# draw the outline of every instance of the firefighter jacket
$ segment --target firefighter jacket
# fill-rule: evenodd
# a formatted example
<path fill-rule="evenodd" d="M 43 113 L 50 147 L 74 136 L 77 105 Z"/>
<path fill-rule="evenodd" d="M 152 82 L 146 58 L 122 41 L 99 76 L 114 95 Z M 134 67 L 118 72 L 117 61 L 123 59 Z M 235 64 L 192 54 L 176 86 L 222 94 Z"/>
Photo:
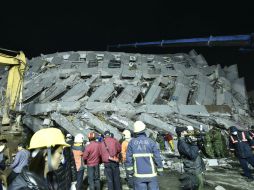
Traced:
<path fill-rule="evenodd" d="M 229 146 L 230 150 L 234 150 L 237 157 L 242 158 L 247 158 L 253 156 L 251 147 L 252 148 L 254 148 L 253 140 L 252 139 L 248 132 L 238 132 L 237 135 L 231 135 L 229 138 Z"/>
<path fill-rule="evenodd" d="M 146 180 L 150 178 L 150 179 L 157 176 L 157 171 L 162 172 L 163 171 L 163 167 L 161 158 L 160 153 L 158 147 L 154 141 L 146 136 L 145 134 L 139 134 L 137 138 L 134 138 L 129 142 L 127 150 L 126 158 L 126 162 L 127 172 L 129 173 L 133 173 L 133 176 L 142 180 Z"/>

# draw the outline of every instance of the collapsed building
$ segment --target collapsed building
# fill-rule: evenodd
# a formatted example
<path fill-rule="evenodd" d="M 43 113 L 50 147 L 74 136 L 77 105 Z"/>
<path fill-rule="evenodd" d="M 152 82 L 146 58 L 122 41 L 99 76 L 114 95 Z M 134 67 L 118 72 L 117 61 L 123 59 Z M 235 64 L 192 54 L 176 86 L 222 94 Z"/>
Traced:
<path fill-rule="evenodd" d="M 226 129 L 233 125 L 243 130 L 254 123 L 251 117 L 245 85 L 244 78 L 239 78 L 237 64 L 222 68 L 219 64 L 209 66 L 204 57 L 193 50 L 188 54 L 182 53 L 157 55 L 111 52 L 96 52 L 90 51 L 64 52 L 39 56 L 28 60 L 28 66 L 25 76 L 22 111 L 22 124 L 35 132 L 43 127 L 52 126 L 60 126 L 73 135 L 80 133 L 86 134 L 93 130 L 102 133 L 106 130 L 110 130 L 117 139 L 121 139 L 121 131 L 128 129 L 132 131 L 132 127 L 135 120 L 141 120 L 148 125 L 148 133 L 153 134 L 159 131 L 175 134 L 175 127 L 191 125 L 197 128 L 202 125 L 205 130 L 209 130 L 209 124 L 217 124 Z M 1 94 L 4 94 L 7 76 L 0 79 Z M 2 71 L 2 76 L 7 75 L 6 71 Z M 5 99 L 1 96 L 2 103 Z"/>

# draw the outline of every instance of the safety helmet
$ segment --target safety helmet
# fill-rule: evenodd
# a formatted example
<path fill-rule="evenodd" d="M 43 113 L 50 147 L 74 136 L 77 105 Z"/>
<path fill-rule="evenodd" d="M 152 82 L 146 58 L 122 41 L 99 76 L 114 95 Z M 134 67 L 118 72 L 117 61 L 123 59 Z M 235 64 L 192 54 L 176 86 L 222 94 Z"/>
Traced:
<path fill-rule="evenodd" d="M 131 137 L 131 132 L 128 130 L 124 130 L 122 134 L 125 136 L 125 139 L 130 139 Z"/>
<path fill-rule="evenodd" d="M 189 126 L 191 125 L 187 126 L 187 131 L 194 131 L 194 130 L 193 126 Z"/>
<path fill-rule="evenodd" d="M 96 136 L 94 132 L 90 132 L 88 135 L 88 139 L 90 139 L 90 140 L 95 138 L 95 136 Z"/>
<path fill-rule="evenodd" d="M 57 145 L 61 145 L 67 147 L 71 146 L 65 142 L 65 139 L 63 134 L 60 129 L 54 128 L 45 128 L 36 132 L 32 137 L 30 141 L 30 144 L 29 149 L 47 148 L 56 146 Z"/>
<path fill-rule="evenodd" d="M 231 126 L 229 129 L 231 134 L 232 133 L 237 132 L 239 130 L 234 126 Z"/>
<path fill-rule="evenodd" d="M 146 129 L 146 125 L 141 121 L 136 121 L 134 124 L 134 133 L 138 133 L 144 131 Z"/>
<path fill-rule="evenodd" d="M 77 143 L 83 143 L 84 139 L 84 135 L 80 133 L 76 135 L 74 139 L 74 142 Z"/>

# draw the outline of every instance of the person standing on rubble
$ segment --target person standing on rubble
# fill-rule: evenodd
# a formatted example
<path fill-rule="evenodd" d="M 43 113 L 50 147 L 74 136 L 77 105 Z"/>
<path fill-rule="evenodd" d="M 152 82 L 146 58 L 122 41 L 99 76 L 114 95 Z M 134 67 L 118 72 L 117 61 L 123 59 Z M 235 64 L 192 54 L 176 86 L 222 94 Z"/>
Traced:
<path fill-rule="evenodd" d="M 122 157 L 122 162 L 124 165 L 126 173 L 126 180 L 129 188 L 133 188 L 133 178 L 128 175 L 126 164 L 126 156 L 128 145 L 131 139 L 131 132 L 128 130 L 124 130 L 122 134 L 123 134 L 124 141 L 122 143 L 122 149 L 121 153 Z"/>
<path fill-rule="evenodd" d="M 244 176 L 247 177 L 247 181 L 253 181 L 254 179 L 248 166 L 248 163 L 252 165 L 253 168 L 254 166 L 254 156 L 252 152 L 252 148 L 254 148 L 254 145 L 252 139 L 249 134 L 248 132 L 240 131 L 234 126 L 232 126 L 228 129 L 230 130 L 229 143 L 229 147 L 231 151 L 234 151 L 236 156 L 239 160 L 241 166 L 244 172 Z"/>
<path fill-rule="evenodd" d="M 185 173 L 190 176 L 195 176 L 198 182 L 197 187 L 198 185 L 197 190 L 203 190 L 204 188 L 204 184 L 203 173 L 205 169 L 205 166 L 200 154 L 201 151 L 198 146 L 194 136 L 193 137 L 193 132 L 194 130 L 192 126 L 187 126 L 189 127 L 178 127 L 177 126 L 176 131 L 178 138 L 178 150 L 183 161 L 183 165 Z"/>
<path fill-rule="evenodd" d="M 83 154 L 83 158 L 85 162 L 87 165 L 87 172 L 88 178 L 89 190 L 100 190 L 100 164 L 101 160 L 100 149 L 100 142 L 97 142 L 96 139 L 96 134 L 93 132 L 92 132 L 88 134 L 88 138 L 90 143 L 86 148 Z"/>
<path fill-rule="evenodd" d="M 77 177 L 77 173 L 76 166 L 73 153 L 71 147 L 65 147 L 63 151 L 63 158 L 59 167 L 55 172 L 57 177 L 57 179 L 59 182 L 59 189 L 64 190 L 74 190 L 76 189 Z M 71 134 L 67 134 L 65 139 L 67 143 L 71 146 L 73 145 L 73 138 Z"/>
<path fill-rule="evenodd" d="M 107 180 L 108 189 L 111 190 L 120 190 L 122 189 L 120 179 L 119 160 L 119 155 L 121 151 L 121 145 L 116 139 L 111 137 L 110 134 L 111 134 L 110 131 L 105 131 L 104 134 L 104 140 L 100 145 L 100 152 L 102 160 L 102 161 L 104 164 L 105 169 L 105 173 Z"/>
<path fill-rule="evenodd" d="M 254 126 L 253 124 L 250 128 L 249 132 L 251 137 L 252 137 L 253 140 L 254 138 Z"/>
<path fill-rule="evenodd" d="M 64 136 L 60 130 L 56 128 L 46 128 L 38 131 L 32 136 L 30 143 L 29 149 L 33 151 L 32 156 L 33 156 L 29 164 L 29 168 L 23 168 L 22 172 L 15 178 L 8 188 L 8 190 L 22 190 L 26 189 L 37 190 L 49 190 L 58 189 L 58 182 L 55 177 L 53 171 L 55 171 L 59 166 L 63 157 L 62 153 L 65 146 L 66 147 L 71 146 L 65 142 Z"/>
<path fill-rule="evenodd" d="M 73 144 L 72 149 L 76 166 L 77 172 L 77 181 L 76 188 L 77 190 L 81 190 L 82 188 L 83 183 L 84 169 L 83 154 L 84 148 L 83 144 L 84 142 L 84 138 L 83 134 L 80 134 L 80 133 L 76 135 L 74 139 L 74 146 Z"/>
<path fill-rule="evenodd" d="M 14 161 L 10 166 L 10 167 L 12 170 L 10 174 L 7 179 L 8 186 L 18 175 L 19 175 L 24 167 L 28 166 L 29 156 L 30 158 L 30 153 L 29 151 L 25 149 L 25 145 L 23 143 L 19 143 L 17 149 L 18 147 L 18 151 L 15 157 Z"/>
<path fill-rule="evenodd" d="M 222 141 L 223 135 L 222 137 L 221 130 L 218 128 L 213 128 L 212 131 L 213 139 L 212 137 L 212 142 L 214 153 L 217 158 L 224 158 L 225 156 L 225 154 L 223 148 L 224 147 L 223 144 L 223 139 Z"/>
<path fill-rule="evenodd" d="M 212 142 L 212 127 L 210 127 L 210 131 L 206 132 L 204 138 L 204 147 L 205 155 L 209 158 L 214 158 L 214 152 Z"/>
<path fill-rule="evenodd" d="M 172 134 L 168 133 L 167 134 L 166 133 L 164 137 L 165 143 L 165 148 L 166 146 L 168 150 L 171 150 L 171 152 L 175 152 L 174 144 L 173 139 L 173 138 Z"/>
<path fill-rule="evenodd" d="M 134 124 L 134 136 L 129 143 L 126 156 L 126 162 L 127 172 L 129 176 L 133 176 L 134 182 L 134 189 L 140 190 L 138 189 L 146 190 L 150 189 L 154 190 L 158 190 L 159 188 L 157 176 L 157 171 L 159 175 L 163 175 L 163 167 L 159 149 L 155 142 L 151 139 L 147 137 L 145 131 L 147 126 L 141 121 L 136 121 Z"/>

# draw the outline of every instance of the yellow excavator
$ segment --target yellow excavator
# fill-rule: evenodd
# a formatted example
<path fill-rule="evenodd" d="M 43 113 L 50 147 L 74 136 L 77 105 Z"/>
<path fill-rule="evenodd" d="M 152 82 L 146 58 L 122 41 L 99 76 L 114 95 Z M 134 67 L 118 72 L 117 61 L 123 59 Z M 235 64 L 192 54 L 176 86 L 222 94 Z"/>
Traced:
<path fill-rule="evenodd" d="M 2 113 L 2 125 L 0 131 L 2 135 L 5 131 L 11 133 L 15 133 L 20 132 L 17 125 L 13 125 L 16 127 L 11 126 L 10 114 L 11 112 L 15 113 L 16 111 L 17 103 L 19 103 L 21 107 L 22 99 L 22 95 L 24 78 L 24 74 L 26 67 L 26 58 L 23 52 L 21 51 L 17 52 L 17 51 L 8 50 L 0 48 L 0 66 L 7 66 L 8 70 L 8 74 L 7 85 L 5 93 L 4 102 L 2 108 L 0 106 Z M 7 54 L 2 52 L 8 52 L 8 54 Z M 17 121 L 17 118 L 14 119 Z"/>

